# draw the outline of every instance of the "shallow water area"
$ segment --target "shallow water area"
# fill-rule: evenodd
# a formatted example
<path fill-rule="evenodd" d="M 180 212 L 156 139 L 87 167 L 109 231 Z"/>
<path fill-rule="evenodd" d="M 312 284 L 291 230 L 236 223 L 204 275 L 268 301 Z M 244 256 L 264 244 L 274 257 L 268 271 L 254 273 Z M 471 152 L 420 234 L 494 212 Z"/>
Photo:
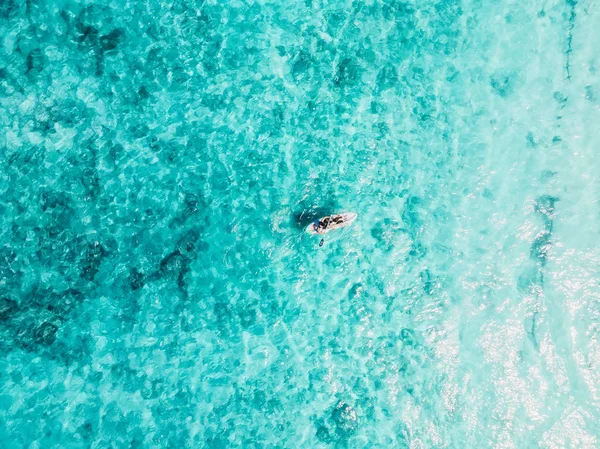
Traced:
<path fill-rule="evenodd" d="M 357 1 L 146 2 L 9 0 L 0 3 L 0 439 L 9 448 L 495 448 L 599 448 L 600 390 L 600 215 L 599 202 L 600 95 L 599 8 L 592 2 Z M 353 225 L 326 235 L 324 244 L 303 230 L 315 218 L 347 210 L 359 213 Z"/>

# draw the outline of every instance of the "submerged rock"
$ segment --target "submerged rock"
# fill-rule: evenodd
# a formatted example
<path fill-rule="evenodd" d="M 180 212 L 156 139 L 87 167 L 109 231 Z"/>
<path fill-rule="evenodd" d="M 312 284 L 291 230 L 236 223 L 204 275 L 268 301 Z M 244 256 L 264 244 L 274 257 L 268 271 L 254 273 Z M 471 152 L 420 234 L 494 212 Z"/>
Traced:
<path fill-rule="evenodd" d="M 336 405 L 332 412 L 331 417 L 336 426 L 337 432 L 345 436 L 349 435 L 356 431 L 358 425 L 357 414 L 354 408 L 345 402 L 340 400 Z"/>

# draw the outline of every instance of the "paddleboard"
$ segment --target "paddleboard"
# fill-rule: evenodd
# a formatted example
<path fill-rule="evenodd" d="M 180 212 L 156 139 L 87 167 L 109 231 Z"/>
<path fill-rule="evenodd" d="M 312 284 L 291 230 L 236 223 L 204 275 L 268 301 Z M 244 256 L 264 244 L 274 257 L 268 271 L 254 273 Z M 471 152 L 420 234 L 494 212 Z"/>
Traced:
<path fill-rule="evenodd" d="M 346 213 L 334 214 L 329 216 L 323 217 L 313 222 L 306 227 L 306 232 L 312 235 L 323 235 L 333 230 L 339 229 L 347 226 L 353 223 L 356 219 L 358 215 L 355 213 L 350 212 Z M 322 232 L 317 232 L 317 229 L 319 222 L 324 222 L 326 219 L 328 224 L 326 229 L 321 231 Z"/>

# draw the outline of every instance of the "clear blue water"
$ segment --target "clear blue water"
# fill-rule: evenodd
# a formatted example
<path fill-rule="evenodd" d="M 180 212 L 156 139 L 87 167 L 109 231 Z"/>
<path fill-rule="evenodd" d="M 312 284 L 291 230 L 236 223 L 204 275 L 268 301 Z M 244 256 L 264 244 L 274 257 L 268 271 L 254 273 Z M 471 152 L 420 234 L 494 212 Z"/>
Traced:
<path fill-rule="evenodd" d="M 13 449 L 104 448 L 600 448 L 600 132 L 600 9 L 594 1 L 345 1 L 139 1 L 3 0 L 0 9 L 0 446 Z M 301 230 L 313 218 L 335 211 L 358 211 L 359 219 L 349 228 L 326 236 L 324 246 Z"/>

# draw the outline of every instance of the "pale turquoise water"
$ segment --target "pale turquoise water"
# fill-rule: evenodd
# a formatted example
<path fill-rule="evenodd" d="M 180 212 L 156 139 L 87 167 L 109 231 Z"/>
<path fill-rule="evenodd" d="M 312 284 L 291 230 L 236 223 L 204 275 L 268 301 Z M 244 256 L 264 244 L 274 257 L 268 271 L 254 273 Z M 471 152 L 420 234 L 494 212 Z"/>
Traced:
<path fill-rule="evenodd" d="M 600 447 L 600 161 L 600 6 L 592 1 L 541 2 L 361 1 L 96 2 L 3 0 L 0 4 L 0 299 L 0 447 L 13 448 L 595 448 Z M 301 231 L 310 218 L 333 211 L 357 211 L 360 217 L 352 227 L 326 238 L 324 247 Z"/>

